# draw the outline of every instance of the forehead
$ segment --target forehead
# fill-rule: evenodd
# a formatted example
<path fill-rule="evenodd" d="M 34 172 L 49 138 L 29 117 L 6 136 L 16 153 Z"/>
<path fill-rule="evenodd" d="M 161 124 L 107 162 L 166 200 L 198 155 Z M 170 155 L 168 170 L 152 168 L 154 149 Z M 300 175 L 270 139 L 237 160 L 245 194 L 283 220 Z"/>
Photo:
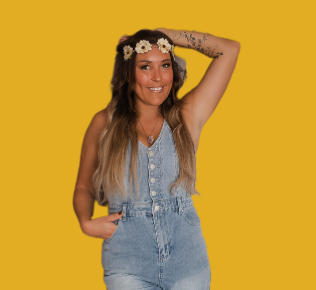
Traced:
<path fill-rule="evenodd" d="M 171 60 L 171 57 L 169 52 L 167 53 L 162 53 L 159 49 L 158 47 L 153 47 L 152 50 L 148 51 L 144 53 L 137 53 L 136 58 L 135 57 L 136 65 L 139 61 L 143 61 L 146 60 L 152 62 L 160 62 L 166 60 Z"/>

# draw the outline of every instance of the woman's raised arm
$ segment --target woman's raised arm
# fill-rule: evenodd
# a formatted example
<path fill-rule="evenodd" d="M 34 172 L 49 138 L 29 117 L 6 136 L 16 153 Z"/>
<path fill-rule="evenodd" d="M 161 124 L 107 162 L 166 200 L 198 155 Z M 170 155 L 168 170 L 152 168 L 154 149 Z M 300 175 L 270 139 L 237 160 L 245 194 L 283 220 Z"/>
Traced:
<path fill-rule="evenodd" d="M 186 105 L 184 105 L 186 117 L 190 122 L 190 126 L 195 132 L 200 131 L 215 109 L 226 89 L 230 80 L 235 67 L 240 49 L 240 44 L 236 41 L 218 37 L 207 33 L 193 31 L 171 30 L 163 28 L 156 29 L 168 35 L 173 41 L 175 45 L 182 47 L 194 49 L 213 59 L 206 72 L 199 84 L 184 96 L 182 99 Z"/>

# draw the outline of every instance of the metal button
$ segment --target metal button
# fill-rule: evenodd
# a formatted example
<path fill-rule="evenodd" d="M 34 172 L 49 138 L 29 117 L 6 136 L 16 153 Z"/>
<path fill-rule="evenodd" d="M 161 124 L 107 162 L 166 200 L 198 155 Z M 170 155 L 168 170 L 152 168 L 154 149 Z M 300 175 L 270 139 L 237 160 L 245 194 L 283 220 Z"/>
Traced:
<path fill-rule="evenodd" d="M 152 191 L 152 196 L 155 196 L 156 194 L 156 192 L 154 191 Z"/>
<path fill-rule="evenodd" d="M 154 183 L 155 182 L 155 178 L 151 178 L 151 183 Z"/>
<path fill-rule="evenodd" d="M 155 210 L 158 211 L 159 210 L 159 206 L 155 206 Z"/>
<path fill-rule="evenodd" d="M 152 163 L 150 166 L 151 169 L 154 169 L 155 167 L 154 163 L 153 165 Z"/>
<path fill-rule="evenodd" d="M 149 153 L 150 156 L 153 156 L 154 154 L 153 150 L 152 152 L 151 150 Z"/>

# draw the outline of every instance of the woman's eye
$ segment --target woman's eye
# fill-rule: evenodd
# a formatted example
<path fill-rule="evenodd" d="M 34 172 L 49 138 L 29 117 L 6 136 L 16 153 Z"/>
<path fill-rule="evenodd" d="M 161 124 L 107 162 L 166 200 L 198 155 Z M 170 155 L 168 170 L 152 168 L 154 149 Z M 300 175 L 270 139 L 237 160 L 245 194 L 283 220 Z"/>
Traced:
<path fill-rule="evenodd" d="M 170 64 L 168 63 L 166 63 L 162 65 L 165 69 L 166 68 L 170 67 Z M 143 70 L 148 70 L 146 68 L 150 66 L 148 65 L 143 65 L 145 66 L 141 66 L 142 71 Z"/>

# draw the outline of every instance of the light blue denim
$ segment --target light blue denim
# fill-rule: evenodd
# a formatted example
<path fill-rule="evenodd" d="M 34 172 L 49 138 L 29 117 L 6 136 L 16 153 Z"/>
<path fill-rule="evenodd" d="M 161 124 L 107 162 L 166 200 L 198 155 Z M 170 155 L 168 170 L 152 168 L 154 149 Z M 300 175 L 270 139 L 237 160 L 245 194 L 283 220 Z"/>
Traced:
<path fill-rule="evenodd" d="M 104 281 L 108 290 L 136 290 L 140 289 L 153 290 L 210 290 L 211 272 L 205 240 L 203 236 L 199 217 L 190 194 L 181 186 L 173 190 L 174 197 L 170 193 L 170 187 L 177 180 L 179 173 L 179 165 L 178 158 L 171 129 L 166 120 L 164 120 L 160 135 L 153 145 L 149 148 L 139 141 L 138 164 L 137 163 L 140 199 L 138 203 L 135 185 L 133 182 L 133 200 L 129 197 L 123 200 L 116 196 L 109 200 L 109 215 L 123 210 L 123 216 L 114 222 L 117 226 L 111 237 L 103 241 L 102 248 L 102 264 L 104 271 Z M 129 145 L 126 163 L 125 188 L 129 192 L 129 182 L 128 173 L 130 161 L 130 153 L 131 145 Z"/>

